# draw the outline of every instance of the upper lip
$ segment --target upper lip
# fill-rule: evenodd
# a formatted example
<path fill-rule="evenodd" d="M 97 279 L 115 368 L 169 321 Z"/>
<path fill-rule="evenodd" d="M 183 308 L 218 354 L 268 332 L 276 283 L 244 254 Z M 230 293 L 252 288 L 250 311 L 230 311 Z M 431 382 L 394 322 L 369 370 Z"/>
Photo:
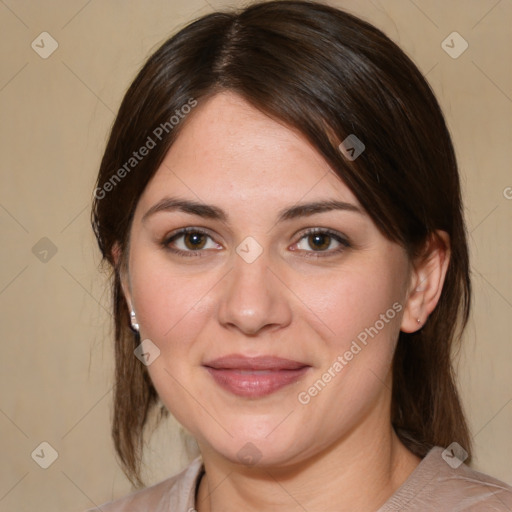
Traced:
<path fill-rule="evenodd" d="M 260 370 L 294 370 L 310 366 L 306 364 L 298 361 L 268 355 L 252 357 L 245 356 L 236 354 L 232 354 L 215 359 L 204 363 L 204 366 L 216 369 Z"/>

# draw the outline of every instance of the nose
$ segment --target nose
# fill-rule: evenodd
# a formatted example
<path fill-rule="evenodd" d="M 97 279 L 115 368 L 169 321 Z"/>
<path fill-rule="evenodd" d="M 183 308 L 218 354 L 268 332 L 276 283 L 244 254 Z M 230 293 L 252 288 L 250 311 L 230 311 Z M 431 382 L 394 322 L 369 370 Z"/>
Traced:
<path fill-rule="evenodd" d="M 265 251 L 254 261 L 249 263 L 239 256 L 234 254 L 234 268 L 226 275 L 221 292 L 220 302 L 218 312 L 218 318 L 221 325 L 230 330 L 237 330 L 248 336 L 254 336 L 264 332 L 278 330 L 290 324 L 292 317 L 292 312 L 289 300 L 289 291 L 276 266 L 271 269 Z"/>

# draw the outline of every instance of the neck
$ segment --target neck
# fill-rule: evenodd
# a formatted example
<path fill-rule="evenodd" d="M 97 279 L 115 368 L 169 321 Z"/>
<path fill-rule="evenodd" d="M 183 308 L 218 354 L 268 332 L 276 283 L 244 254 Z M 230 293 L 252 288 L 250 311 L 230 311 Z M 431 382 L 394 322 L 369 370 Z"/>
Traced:
<path fill-rule="evenodd" d="M 196 506 L 197 512 L 237 511 L 242 510 L 249 512 L 278 509 L 282 512 L 305 510 L 316 512 L 335 509 L 339 512 L 366 512 L 379 509 L 407 478 L 421 460 L 407 450 L 390 427 L 387 429 L 357 429 L 342 441 L 309 459 L 292 466 L 280 467 L 244 467 L 225 459 L 214 452 L 202 449 L 205 473 L 199 487 Z"/>

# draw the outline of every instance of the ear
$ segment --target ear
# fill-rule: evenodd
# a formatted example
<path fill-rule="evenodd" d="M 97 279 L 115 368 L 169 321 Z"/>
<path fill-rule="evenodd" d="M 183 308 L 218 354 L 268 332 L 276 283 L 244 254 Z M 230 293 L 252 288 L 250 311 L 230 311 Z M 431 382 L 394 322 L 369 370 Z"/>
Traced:
<path fill-rule="evenodd" d="M 112 248 L 112 256 L 115 266 L 116 270 L 119 274 L 121 285 L 122 291 L 129 308 L 132 309 L 132 300 L 131 295 L 128 275 L 127 266 L 123 260 L 121 248 L 118 242 L 115 242 Z"/>
<path fill-rule="evenodd" d="M 424 324 L 431 313 L 435 308 L 441 295 L 450 259 L 450 236 L 445 232 L 439 230 L 429 239 L 421 254 L 413 261 L 408 294 L 401 326 L 401 332 L 412 333 L 418 331 Z"/>

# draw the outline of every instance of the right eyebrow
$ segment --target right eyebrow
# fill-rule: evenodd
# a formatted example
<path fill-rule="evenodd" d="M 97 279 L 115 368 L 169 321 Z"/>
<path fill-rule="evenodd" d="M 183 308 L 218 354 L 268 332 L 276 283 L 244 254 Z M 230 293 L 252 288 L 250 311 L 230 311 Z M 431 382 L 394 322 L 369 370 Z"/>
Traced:
<path fill-rule="evenodd" d="M 142 217 L 142 222 L 146 221 L 148 217 L 152 216 L 158 212 L 167 211 L 174 211 L 176 210 L 195 215 L 216 220 L 227 222 L 227 215 L 223 210 L 215 206 L 196 202 L 195 201 L 179 199 L 178 198 L 166 197 L 161 200 L 151 207 Z"/>

